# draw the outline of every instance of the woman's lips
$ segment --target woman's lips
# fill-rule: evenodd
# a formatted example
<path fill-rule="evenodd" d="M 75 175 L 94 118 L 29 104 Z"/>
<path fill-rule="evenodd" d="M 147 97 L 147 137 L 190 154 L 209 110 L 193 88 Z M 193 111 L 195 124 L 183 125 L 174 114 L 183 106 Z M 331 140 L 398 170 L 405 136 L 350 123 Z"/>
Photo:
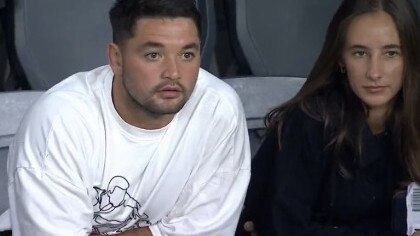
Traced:
<path fill-rule="evenodd" d="M 387 86 L 365 86 L 364 88 L 370 93 L 380 93 L 384 91 L 386 87 Z"/>

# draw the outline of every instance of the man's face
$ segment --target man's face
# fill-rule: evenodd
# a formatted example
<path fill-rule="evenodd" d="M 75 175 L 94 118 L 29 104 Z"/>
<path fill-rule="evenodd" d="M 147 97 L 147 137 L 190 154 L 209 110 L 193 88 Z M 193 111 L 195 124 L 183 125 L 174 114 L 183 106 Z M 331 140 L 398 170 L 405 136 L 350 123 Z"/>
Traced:
<path fill-rule="evenodd" d="M 130 103 L 130 107 L 138 110 L 137 114 L 144 114 L 147 116 L 158 117 L 166 115 L 172 115 L 178 112 L 182 108 L 189 98 L 195 86 L 199 70 L 200 60 L 200 44 L 198 32 L 195 24 L 192 19 L 183 17 L 175 18 L 144 18 L 137 21 L 133 30 L 134 36 L 128 39 L 120 46 L 121 58 L 121 67 L 120 74 L 116 73 L 115 78 L 116 82 L 121 81 L 122 86 L 113 86 L 113 89 L 119 89 L 118 93 L 124 94 L 123 98 L 125 103 Z"/>

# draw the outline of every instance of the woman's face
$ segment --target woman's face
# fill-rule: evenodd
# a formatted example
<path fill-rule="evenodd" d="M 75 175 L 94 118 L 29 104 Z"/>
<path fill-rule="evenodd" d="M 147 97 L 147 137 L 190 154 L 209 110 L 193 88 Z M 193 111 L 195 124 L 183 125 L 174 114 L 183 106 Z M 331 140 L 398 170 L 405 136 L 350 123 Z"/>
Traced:
<path fill-rule="evenodd" d="M 370 110 L 381 109 L 386 111 L 389 107 L 393 99 L 402 87 L 404 65 L 399 36 L 396 26 L 391 16 L 383 11 L 363 14 L 353 19 L 348 28 L 342 55 L 342 60 L 340 64 L 346 71 L 350 86 L 353 91 L 366 106 Z"/>

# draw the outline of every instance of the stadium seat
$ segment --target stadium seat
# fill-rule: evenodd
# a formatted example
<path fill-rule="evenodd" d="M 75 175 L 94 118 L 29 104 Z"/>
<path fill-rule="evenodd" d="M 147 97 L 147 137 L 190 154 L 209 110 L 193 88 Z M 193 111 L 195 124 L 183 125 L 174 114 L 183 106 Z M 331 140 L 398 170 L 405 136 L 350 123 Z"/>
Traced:
<path fill-rule="evenodd" d="M 43 92 L 39 91 L 18 91 L 14 92 L 0 92 L 0 165 L 0 214 L 1 215 L 9 208 L 8 199 L 8 195 L 7 188 L 8 190 L 7 175 L 7 158 L 8 148 L 13 138 L 26 111 L 32 104 Z M 2 231 L 2 222 L 0 222 L 0 231 Z M 4 220 L 1 216 L 0 217 L 0 221 Z"/>
<path fill-rule="evenodd" d="M 202 32 L 201 37 L 202 41 L 201 46 L 201 67 L 211 72 L 212 68 L 211 64 L 212 64 L 213 55 L 216 42 L 217 30 L 216 23 L 215 6 L 214 0 L 197 0 L 197 4 L 202 16 Z"/>
<path fill-rule="evenodd" d="M 61 0 L 15 0 L 14 12 L 15 10 L 15 45 L 18 58 L 28 81 L 32 89 L 39 90 L 46 90 L 66 77 L 76 72 L 91 69 L 107 62 L 106 55 L 106 44 L 112 40 L 111 27 L 108 18 L 108 11 L 114 0 L 67 1 Z"/>
<path fill-rule="evenodd" d="M 251 150 L 252 157 L 254 155 L 260 144 L 264 135 L 265 128 L 264 121 L 265 115 L 273 108 L 291 99 L 299 90 L 306 80 L 305 78 L 295 77 L 240 77 L 236 78 L 227 78 L 223 80 L 235 89 L 241 99 L 243 104 L 250 136 Z"/>
<path fill-rule="evenodd" d="M 240 50 L 248 63 L 253 75 L 260 76 L 284 76 L 307 77 L 320 51 L 328 24 L 341 1 L 333 0 L 312 1 L 304 0 L 236 0 L 234 4 L 231 4 L 230 11 L 234 14 L 236 36 L 239 43 Z"/>

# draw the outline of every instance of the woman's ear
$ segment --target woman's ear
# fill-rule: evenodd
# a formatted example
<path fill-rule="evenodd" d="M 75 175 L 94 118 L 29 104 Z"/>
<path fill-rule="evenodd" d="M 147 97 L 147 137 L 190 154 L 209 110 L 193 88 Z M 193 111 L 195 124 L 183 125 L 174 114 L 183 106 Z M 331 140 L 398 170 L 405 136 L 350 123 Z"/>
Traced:
<path fill-rule="evenodd" d="M 342 58 L 341 57 L 338 61 L 338 65 L 340 68 L 345 67 L 344 63 Z"/>
<path fill-rule="evenodd" d="M 344 74 L 346 73 L 346 68 L 343 62 L 341 61 L 343 60 L 339 60 L 338 62 L 338 66 L 341 73 Z"/>
<path fill-rule="evenodd" d="M 109 64 L 111 67 L 113 71 L 114 75 L 116 75 L 118 76 L 122 74 L 122 54 L 120 48 L 117 44 L 113 43 L 109 43 L 107 48 L 108 60 Z"/>

